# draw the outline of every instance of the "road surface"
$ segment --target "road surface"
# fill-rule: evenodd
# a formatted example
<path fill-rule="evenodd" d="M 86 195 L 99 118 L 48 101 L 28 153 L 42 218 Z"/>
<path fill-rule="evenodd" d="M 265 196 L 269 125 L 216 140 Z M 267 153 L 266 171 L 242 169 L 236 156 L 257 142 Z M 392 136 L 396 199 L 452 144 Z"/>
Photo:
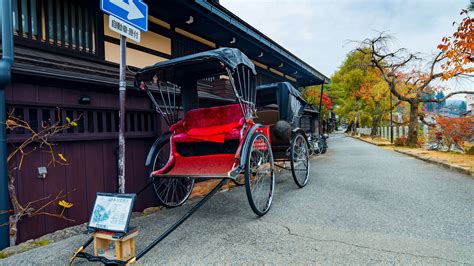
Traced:
<path fill-rule="evenodd" d="M 329 141 L 329 152 L 311 161 L 311 178 L 306 188 L 298 189 L 288 172 L 277 177 L 277 187 L 272 208 L 266 216 L 258 219 L 252 212 L 247 201 L 244 188 L 237 188 L 229 192 L 219 193 L 181 227 L 138 262 L 146 264 L 202 264 L 217 263 L 286 264 L 290 263 L 303 264 L 372 264 L 376 263 L 417 264 L 474 264 L 474 232 L 473 228 L 474 180 L 467 176 L 404 155 L 353 139 L 342 134 L 335 134 Z M 48 263 L 64 265 L 73 251 L 87 238 L 83 234 L 3 260 L 0 264 Z M 136 249 L 140 250 L 189 208 L 189 206 L 165 211 L 135 219 L 131 224 L 139 226 L 140 234 Z"/>

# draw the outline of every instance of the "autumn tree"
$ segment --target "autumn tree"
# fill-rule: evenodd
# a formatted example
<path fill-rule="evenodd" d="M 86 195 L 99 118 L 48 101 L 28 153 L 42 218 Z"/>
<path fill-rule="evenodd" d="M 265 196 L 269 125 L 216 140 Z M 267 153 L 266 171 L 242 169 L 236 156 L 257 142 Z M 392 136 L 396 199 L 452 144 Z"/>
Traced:
<path fill-rule="evenodd" d="M 463 12 L 467 16 L 459 26 L 457 30 L 451 38 L 443 38 L 443 44 L 438 47 L 440 50 L 428 63 L 426 69 L 420 69 L 419 66 L 426 62 L 416 54 L 410 53 L 405 49 L 392 50 L 390 46 L 390 36 L 382 33 L 376 37 L 363 40 L 360 44 L 360 47 L 355 50 L 370 56 L 371 65 L 379 70 L 391 93 L 396 96 L 399 100 L 407 103 L 410 109 L 409 120 L 409 131 L 407 141 L 408 146 L 414 146 L 417 144 L 418 132 L 418 121 L 420 114 L 419 105 L 424 102 L 432 102 L 441 103 L 451 96 L 458 94 L 474 94 L 474 91 L 457 91 L 449 93 L 441 99 L 433 99 L 426 96 L 436 91 L 442 89 L 436 86 L 436 81 L 465 77 L 471 77 L 474 70 L 472 63 L 472 49 L 473 44 L 472 40 L 473 20 Z"/>
<path fill-rule="evenodd" d="M 329 92 L 337 107 L 335 111 L 340 117 L 346 119 L 354 130 L 360 124 L 368 126 L 372 128 L 371 135 L 376 135 L 378 126 L 389 110 L 390 103 L 389 100 L 389 91 L 378 70 L 374 68 L 370 65 L 370 57 L 365 53 L 357 51 L 350 52 L 338 70 L 332 77 Z"/>
<path fill-rule="evenodd" d="M 309 86 L 305 88 L 304 87 L 302 94 L 302 95 L 306 102 L 312 105 L 319 107 L 321 101 L 322 105 L 322 112 L 326 112 L 330 110 L 332 106 L 332 102 L 330 98 L 327 93 L 323 92 L 322 100 L 321 97 L 321 86 Z"/>

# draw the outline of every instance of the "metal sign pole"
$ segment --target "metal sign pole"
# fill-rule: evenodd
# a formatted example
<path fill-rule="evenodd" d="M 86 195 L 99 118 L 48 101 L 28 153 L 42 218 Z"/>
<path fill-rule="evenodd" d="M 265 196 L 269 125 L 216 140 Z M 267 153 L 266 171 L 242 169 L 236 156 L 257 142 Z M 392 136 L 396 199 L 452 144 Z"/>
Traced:
<path fill-rule="evenodd" d="M 120 65 L 119 88 L 119 144 L 118 167 L 118 193 L 125 193 L 125 130 L 125 111 L 126 89 L 126 37 L 120 34 Z"/>
<path fill-rule="evenodd" d="M 322 106 L 323 98 L 324 88 L 325 80 L 324 78 L 321 88 L 320 100 L 319 105 L 319 135 L 322 135 L 322 132 L 321 132 L 323 128 L 322 127 L 322 123 L 323 119 L 322 118 Z"/>
<path fill-rule="evenodd" d="M 393 108 L 392 104 L 393 106 L 392 99 L 392 94 L 390 91 L 390 141 L 393 145 Z"/>

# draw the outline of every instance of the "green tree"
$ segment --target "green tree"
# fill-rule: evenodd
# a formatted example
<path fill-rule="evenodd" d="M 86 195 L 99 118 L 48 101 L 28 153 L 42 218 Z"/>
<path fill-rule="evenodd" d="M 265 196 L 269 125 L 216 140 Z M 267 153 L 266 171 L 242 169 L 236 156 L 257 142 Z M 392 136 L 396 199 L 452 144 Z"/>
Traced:
<path fill-rule="evenodd" d="M 329 84 L 330 89 L 328 91 L 336 106 L 335 111 L 341 118 L 349 122 L 352 126 L 351 131 L 357 127 L 364 126 L 372 128 L 371 135 L 377 134 L 377 129 L 387 112 L 387 107 L 389 104 L 389 91 L 378 70 L 370 66 L 370 57 L 365 53 L 358 51 L 354 51 L 348 54 L 344 62 L 332 77 L 332 83 Z"/>

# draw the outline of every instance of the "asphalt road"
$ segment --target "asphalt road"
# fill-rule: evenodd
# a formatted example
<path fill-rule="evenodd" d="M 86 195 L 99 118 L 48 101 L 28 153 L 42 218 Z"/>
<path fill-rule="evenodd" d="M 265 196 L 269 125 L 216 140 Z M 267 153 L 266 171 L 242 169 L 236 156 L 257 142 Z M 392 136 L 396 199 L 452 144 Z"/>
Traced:
<path fill-rule="evenodd" d="M 328 153 L 311 161 L 312 172 L 308 186 L 299 190 L 288 173 L 279 174 L 272 208 L 266 216 L 258 219 L 252 212 L 247 201 L 244 188 L 237 188 L 232 191 L 218 194 L 176 231 L 139 261 L 144 264 L 219 264 L 223 263 L 280 264 L 474 264 L 474 180 L 465 175 L 347 137 L 340 133 L 330 137 Z M 0 264 L 46 263 L 64 265 L 73 251 L 87 238 L 83 234 L 57 243 L 1 260 Z M 137 244 L 137 251 L 141 249 L 188 209 L 191 205 L 166 211 L 132 220 L 132 225 L 139 225 L 140 234 Z"/>

